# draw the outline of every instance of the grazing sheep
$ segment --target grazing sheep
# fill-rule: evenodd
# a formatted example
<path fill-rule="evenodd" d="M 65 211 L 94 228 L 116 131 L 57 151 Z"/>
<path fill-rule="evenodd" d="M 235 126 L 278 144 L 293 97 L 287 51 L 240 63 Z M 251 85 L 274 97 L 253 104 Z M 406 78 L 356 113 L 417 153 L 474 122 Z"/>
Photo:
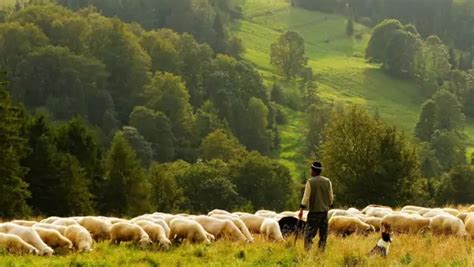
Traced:
<path fill-rule="evenodd" d="M 432 218 L 439 215 L 452 215 L 443 210 L 438 208 L 434 208 L 436 209 L 432 209 L 422 215 L 423 217 L 428 218 Z"/>
<path fill-rule="evenodd" d="M 460 219 L 465 222 L 466 218 L 467 217 L 469 213 L 465 212 L 460 212 L 456 217 Z"/>
<path fill-rule="evenodd" d="M 40 221 L 40 223 L 52 224 L 55 221 L 61 218 L 56 216 L 52 216 L 50 217 L 49 217 Z"/>
<path fill-rule="evenodd" d="M 474 238 L 474 212 L 468 212 L 465 219 L 465 225 L 466 231 L 470 234 L 471 238 Z"/>
<path fill-rule="evenodd" d="M 361 213 L 360 210 L 359 210 L 356 208 L 350 207 L 352 208 L 347 209 L 347 213 L 348 212 L 352 214 L 359 214 Z"/>
<path fill-rule="evenodd" d="M 273 211 L 265 210 L 260 210 L 256 212 L 255 211 L 255 215 L 267 218 L 273 218 L 278 215 L 277 214 L 277 213 Z"/>
<path fill-rule="evenodd" d="M 368 215 L 369 215 L 368 213 L 373 210 L 375 209 L 378 210 L 385 210 L 391 212 L 389 213 L 393 212 L 392 208 L 391 208 L 387 206 L 379 205 L 375 204 L 371 204 L 367 206 L 360 212 Z"/>
<path fill-rule="evenodd" d="M 401 211 L 414 211 L 416 212 L 422 209 L 424 209 L 424 207 L 409 205 L 402 207 Z"/>
<path fill-rule="evenodd" d="M 393 213 L 393 210 L 391 208 L 385 207 L 371 207 L 367 209 L 365 213 L 367 216 L 374 217 L 383 218 L 383 217 L 392 213 Z"/>
<path fill-rule="evenodd" d="M 127 242 L 131 241 L 141 246 L 145 246 L 152 243 L 148 234 L 138 225 L 130 223 L 115 223 L 110 229 L 110 238 L 112 244 L 119 244 L 122 242 Z"/>
<path fill-rule="evenodd" d="M 459 214 L 459 210 L 452 208 L 443 208 L 442 210 L 447 213 L 452 214 L 450 215 L 457 216 Z"/>
<path fill-rule="evenodd" d="M 73 219 L 69 218 L 62 218 L 55 220 L 52 224 L 56 225 L 60 225 L 64 226 L 79 225 L 79 223 Z"/>
<path fill-rule="evenodd" d="M 468 212 L 474 212 L 474 205 L 472 205 L 468 208 Z"/>
<path fill-rule="evenodd" d="M 65 231 L 67 227 L 66 226 L 56 225 L 44 223 L 36 223 L 36 224 L 32 226 L 34 227 L 46 229 L 52 229 L 57 231 L 61 234 L 64 235 Z"/>
<path fill-rule="evenodd" d="M 33 227 L 34 230 L 38 233 L 40 237 L 43 241 L 45 243 L 49 246 L 54 249 L 59 248 L 72 249 L 73 245 L 71 241 L 65 237 L 60 233 L 56 230 L 51 229 L 47 229 L 39 227 Z"/>
<path fill-rule="evenodd" d="M 253 243 L 254 241 L 254 239 L 250 232 L 248 228 L 245 224 L 239 217 L 231 215 L 220 215 L 216 214 L 211 216 L 212 217 L 220 219 L 228 219 L 232 221 L 247 239 L 248 242 Z"/>
<path fill-rule="evenodd" d="M 391 214 L 386 216 L 382 218 L 381 226 L 381 230 L 385 232 L 409 233 L 414 234 L 420 233 L 423 230 L 428 228 L 430 223 L 429 219 L 418 216 L 409 215 L 401 213 L 396 214 Z"/>
<path fill-rule="evenodd" d="M 209 216 L 216 215 L 233 215 L 229 212 L 224 210 L 219 209 L 215 209 L 209 212 L 208 213 L 207 215 Z"/>
<path fill-rule="evenodd" d="M 329 231 L 333 232 L 344 237 L 348 235 L 355 233 L 362 234 L 367 234 L 371 232 L 375 232 L 375 228 L 369 224 L 365 223 L 357 217 L 339 216 L 333 216 L 329 221 Z"/>
<path fill-rule="evenodd" d="M 261 225 L 260 232 L 267 240 L 279 241 L 283 241 L 284 240 L 281 231 L 280 227 L 277 221 L 277 220 L 270 218 L 266 218 L 262 223 Z"/>
<path fill-rule="evenodd" d="M 376 232 L 379 232 L 381 228 L 382 218 L 374 217 L 367 217 L 363 218 L 359 217 L 362 221 L 368 224 L 373 226 Z"/>
<path fill-rule="evenodd" d="M 35 224 L 39 222 L 34 221 L 22 220 L 14 220 L 9 223 L 13 223 L 18 225 L 27 227 L 31 227 Z"/>
<path fill-rule="evenodd" d="M 86 252 L 91 251 L 93 240 L 91 234 L 83 227 L 77 224 L 78 225 L 71 225 L 66 228 L 64 236 L 70 240 L 72 242 L 75 249 L 80 252 Z"/>
<path fill-rule="evenodd" d="M 464 223 L 460 219 L 449 214 L 445 215 L 438 215 L 432 218 L 430 222 L 430 227 L 434 234 L 454 235 L 461 237 L 468 237 L 469 235 L 466 230 Z"/>
<path fill-rule="evenodd" d="M 10 234 L 0 233 L 0 247 L 5 248 L 8 252 L 13 253 L 20 254 L 24 252 L 32 254 L 39 254 L 39 250 L 22 240 L 19 236 Z"/>
<path fill-rule="evenodd" d="M 30 227 L 26 227 L 10 223 L 0 224 L 0 232 L 8 234 L 12 234 L 17 236 L 21 238 L 22 240 L 36 248 L 39 252 L 38 255 L 44 255 L 51 256 L 54 252 L 54 250 L 46 244 L 43 241 L 39 235 L 34 229 Z"/>
<path fill-rule="evenodd" d="M 254 233 L 259 234 L 260 232 L 261 225 L 265 218 L 261 216 L 250 214 L 245 214 L 241 216 L 240 217 L 240 218 L 245 224 L 251 233 Z"/>
<path fill-rule="evenodd" d="M 171 243 L 167 236 L 165 231 L 161 225 L 145 220 L 139 220 L 135 222 L 134 223 L 140 226 L 149 236 L 152 242 L 160 244 L 160 246 L 166 250 L 168 250 L 171 245 Z"/>
<path fill-rule="evenodd" d="M 94 240 L 98 242 L 104 240 L 108 240 L 110 237 L 110 230 L 113 224 L 108 221 L 99 218 L 91 216 L 87 216 L 79 220 L 79 224 L 88 230 Z"/>
<path fill-rule="evenodd" d="M 210 244 L 212 239 L 215 239 L 211 234 L 207 233 L 203 227 L 197 222 L 193 220 L 181 217 L 177 217 L 170 221 L 170 231 L 169 240 L 179 240 L 184 239 L 189 242 L 194 242 Z"/>
<path fill-rule="evenodd" d="M 234 240 L 246 241 L 246 238 L 235 224 L 231 220 L 227 219 L 220 219 L 212 217 L 206 216 L 197 216 L 192 219 L 202 225 L 205 231 L 213 235 L 216 239 L 221 238 L 228 238 Z"/>

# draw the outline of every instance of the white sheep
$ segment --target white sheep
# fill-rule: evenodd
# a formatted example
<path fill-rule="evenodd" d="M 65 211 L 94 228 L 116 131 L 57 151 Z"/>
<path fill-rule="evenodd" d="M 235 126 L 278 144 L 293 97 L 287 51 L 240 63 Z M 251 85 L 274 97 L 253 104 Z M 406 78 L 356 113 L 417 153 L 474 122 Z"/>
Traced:
<path fill-rule="evenodd" d="M 281 231 L 280 227 L 277 220 L 270 218 L 265 218 L 261 224 L 260 229 L 260 233 L 268 240 L 278 241 L 282 241 L 284 240 Z"/>
<path fill-rule="evenodd" d="M 14 220 L 9 223 L 12 223 L 23 226 L 28 227 L 30 227 L 39 222 L 34 221 L 22 220 L 21 220 Z"/>
<path fill-rule="evenodd" d="M 49 246 L 54 249 L 59 248 L 71 249 L 74 247 L 73 246 L 72 242 L 56 230 L 51 229 L 47 229 L 39 227 L 33 227 L 34 230 L 38 233 L 40 237 L 43 241 L 45 243 Z"/>
<path fill-rule="evenodd" d="M 75 225 L 79 225 L 79 223 L 75 220 L 71 218 L 60 218 L 56 220 L 51 224 L 56 225 L 68 226 Z"/>
<path fill-rule="evenodd" d="M 254 233 L 259 234 L 260 232 L 261 225 L 265 219 L 266 218 L 261 216 L 250 214 L 243 214 L 240 218 L 245 224 L 251 233 Z"/>
<path fill-rule="evenodd" d="M 420 233 L 424 230 L 429 229 L 430 219 L 419 216 L 410 215 L 402 213 L 396 214 L 390 214 L 382 218 L 381 227 L 382 231 L 386 232 L 409 233 L 415 234 Z"/>
<path fill-rule="evenodd" d="M 63 235 L 64 235 L 65 231 L 67 227 L 66 226 L 56 225 L 44 223 L 37 223 L 32 226 L 34 227 L 38 227 L 46 229 L 52 229 L 57 231 Z"/>
<path fill-rule="evenodd" d="M 430 222 L 430 228 L 434 234 L 455 235 L 461 237 L 468 237 L 469 235 L 466 230 L 464 223 L 460 219 L 449 214 L 444 215 L 438 215 L 432 218 Z"/>
<path fill-rule="evenodd" d="M 36 248 L 39 252 L 38 255 L 44 255 L 51 256 L 55 251 L 45 243 L 43 241 L 39 235 L 34 229 L 30 227 L 26 227 L 10 223 L 0 224 L 0 233 L 12 234 L 17 236 L 21 238 L 22 240 Z"/>
<path fill-rule="evenodd" d="M 238 217 L 231 215 L 213 215 L 210 217 L 214 217 L 220 219 L 228 219 L 232 221 L 239 229 L 242 233 L 247 239 L 248 242 L 251 243 L 255 242 L 253 237 L 248 228 L 242 220 Z"/>
<path fill-rule="evenodd" d="M 203 226 L 206 232 L 210 233 L 216 238 L 228 238 L 234 240 L 238 240 L 245 241 L 246 238 L 235 224 L 231 220 L 227 219 L 220 219 L 212 217 L 206 216 L 197 216 L 193 218 L 193 219 Z"/>
<path fill-rule="evenodd" d="M 468 212 L 466 216 L 464 221 L 465 223 L 465 227 L 467 232 L 470 234 L 471 238 L 474 238 L 474 212 Z"/>
<path fill-rule="evenodd" d="M 133 242 L 141 246 L 145 246 L 153 243 L 152 242 L 148 234 L 138 225 L 130 223 L 117 223 L 112 225 L 110 229 L 110 238 L 112 244 L 119 244 L 122 242 Z"/>
<path fill-rule="evenodd" d="M 19 236 L 10 234 L 0 233 L 0 247 L 5 248 L 8 252 L 13 253 L 22 253 L 24 252 L 32 254 L 39 254 L 39 250 L 22 240 Z"/>
<path fill-rule="evenodd" d="M 193 220 L 186 218 L 178 217 L 171 220 L 170 225 L 170 229 L 169 240 L 181 240 L 183 239 L 189 242 L 196 242 L 210 244 L 214 238 L 211 234 L 207 233 L 203 227 L 197 222 Z"/>
<path fill-rule="evenodd" d="M 363 234 L 367 234 L 376 231 L 374 227 L 368 224 L 363 222 L 362 220 L 357 217 L 339 216 L 333 216 L 329 221 L 329 231 L 339 235 L 345 236 L 350 235 L 354 233 Z"/>
<path fill-rule="evenodd" d="M 79 224 L 88 230 L 92 237 L 95 241 L 107 240 L 110 239 L 110 230 L 112 226 L 112 223 L 106 220 L 101 219 L 97 217 L 89 216 L 79 219 L 78 222 Z"/>
<path fill-rule="evenodd" d="M 80 252 L 87 252 L 92 250 L 93 239 L 92 238 L 91 234 L 83 227 L 78 224 L 76 225 L 71 225 L 66 228 L 64 236 L 70 240 L 72 242 L 75 249 Z"/>
<path fill-rule="evenodd" d="M 225 210 L 217 209 L 215 209 L 209 212 L 208 213 L 207 215 L 209 216 L 216 215 L 232 215 L 231 213 Z"/>
<path fill-rule="evenodd" d="M 160 244 L 160 246 L 166 250 L 168 250 L 171 245 L 171 243 L 165 231 L 161 225 L 145 220 L 140 220 L 133 222 L 138 225 L 148 234 L 151 241 Z"/>

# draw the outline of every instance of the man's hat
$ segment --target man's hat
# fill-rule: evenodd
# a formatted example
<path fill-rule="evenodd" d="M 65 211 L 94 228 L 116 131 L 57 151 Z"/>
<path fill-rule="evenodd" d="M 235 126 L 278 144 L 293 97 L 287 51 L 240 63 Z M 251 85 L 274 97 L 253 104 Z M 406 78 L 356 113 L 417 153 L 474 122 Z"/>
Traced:
<path fill-rule="evenodd" d="M 311 166 L 312 169 L 317 170 L 323 170 L 322 164 L 318 161 L 314 162 Z"/>

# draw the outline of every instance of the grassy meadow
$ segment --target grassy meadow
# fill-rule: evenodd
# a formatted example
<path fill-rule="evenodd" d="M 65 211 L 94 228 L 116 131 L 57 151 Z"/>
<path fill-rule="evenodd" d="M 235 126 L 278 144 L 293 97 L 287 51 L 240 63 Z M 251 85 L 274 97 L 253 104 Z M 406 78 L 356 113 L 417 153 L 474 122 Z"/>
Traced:
<path fill-rule="evenodd" d="M 288 30 L 295 30 L 304 37 L 309 60 L 308 64 L 312 67 L 315 73 L 318 86 L 318 94 L 323 98 L 333 102 L 353 103 L 364 104 L 390 123 L 397 124 L 411 134 L 418 119 L 420 108 L 425 98 L 420 94 L 420 90 L 414 81 L 402 80 L 391 77 L 382 72 L 377 65 L 367 63 L 364 59 L 365 50 L 370 36 L 370 29 L 358 24 L 355 25 L 356 32 L 355 37 L 348 37 L 345 33 L 346 19 L 340 15 L 309 11 L 292 7 L 287 0 L 241 0 L 243 8 L 243 19 L 234 24 L 233 33 L 243 40 L 245 48 L 244 58 L 253 63 L 260 71 L 266 83 L 270 86 L 274 81 L 278 81 L 285 85 L 287 91 L 298 91 L 295 83 L 285 82 L 270 64 L 270 45 L 283 33 Z M 281 161 L 291 169 L 294 178 L 302 175 L 295 170 L 301 169 L 301 163 L 305 161 L 302 152 L 304 145 L 304 132 L 302 131 L 304 115 L 299 112 L 289 110 L 289 123 L 281 127 L 282 146 L 280 152 Z M 474 152 L 474 121 L 466 121 L 467 143 L 469 147 L 468 152 Z"/>
<path fill-rule="evenodd" d="M 294 237 L 288 238 L 285 242 L 276 244 L 257 238 L 256 243 L 250 244 L 232 243 L 228 241 L 219 241 L 209 245 L 185 245 L 173 247 L 168 252 L 151 249 L 140 249 L 128 244 L 123 244 L 119 246 L 112 246 L 105 242 L 95 245 L 92 252 L 84 254 L 67 254 L 50 257 L 26 256 L 12 256 L 4 253 L 0 254 L 0 266 L 7 266 L 150 266 L 461 266 L 474 266 L 474 246 L 472 242 L 450 237 L 436 237 L 429 234 L 422 236 L 411 236 L 405 235 L 395 236 L 388 258 L 367 255 L 380 237 L 375 234 L 366 237 L 362 236 L 351 236 L 345 239 L 330 235 L 325 253 L 319 252 L 316 246 L 308 253 L 303 250 L 303 242 L 300 238 L 295 248 L 293 244 Z"/>

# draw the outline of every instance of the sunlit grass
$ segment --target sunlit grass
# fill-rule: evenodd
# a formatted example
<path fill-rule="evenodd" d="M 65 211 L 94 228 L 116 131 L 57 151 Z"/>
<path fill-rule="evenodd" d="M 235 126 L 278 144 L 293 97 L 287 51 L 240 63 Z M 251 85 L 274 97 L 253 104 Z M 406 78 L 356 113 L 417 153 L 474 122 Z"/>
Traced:
<path fill-rule="evenodd" d="M 344 239 L 330 235 L 327 248 L 325 253 L 321 253 L 315 248 L 308 253 L 304 251 L 302 241 L 298 241 L 297 245 L 293 247 L 293 237 L 288 238 L 285 242 L 276 244 L 264 241 L 260 238 L 253 244 L 234 243 L 227 241 L 219 241 L 209 245 L 192 245 L 174 246 L 171 250 L 166 252 L 157 250 L 142 250 L 129 245 L 111 246 L 107 243 L 101 243 L 95 246 L 92 252 L 84 254 L 73 254 L 49 257 L 0 255 L 0 265 L 5 266 L 144 266 L 316 266 L 368 266 L 473 266 L 474 262 L 473 247 L 473 242 L 452 237 L 420 236 L 395 236 L 390 253 L 386 259 L 376 256 L 371 257 L 366 255 L 380 237 L 374 234 L 367 237 L 363 236 L 354 236 Z"/>

